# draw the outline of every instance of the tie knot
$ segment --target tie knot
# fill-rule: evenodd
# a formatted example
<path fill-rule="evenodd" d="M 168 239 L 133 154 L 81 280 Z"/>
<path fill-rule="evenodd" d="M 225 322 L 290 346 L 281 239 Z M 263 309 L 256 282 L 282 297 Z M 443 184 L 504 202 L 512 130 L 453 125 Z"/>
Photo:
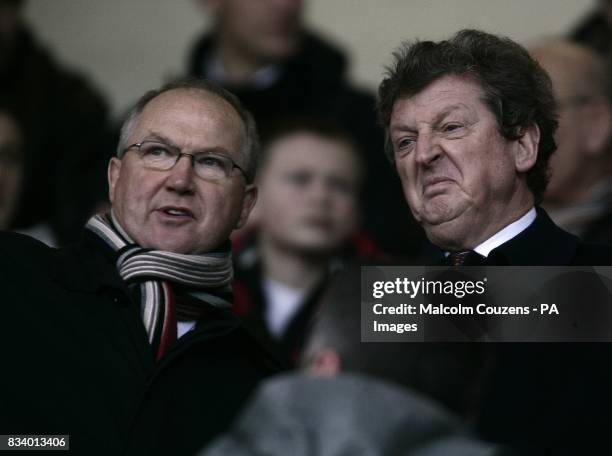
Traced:
<path fill-rule="evenodd" d="M 450 252 L 447 258 L 449 264 L 453 266 L 470 265 L 481 265 L 484 263 L 485 257 L 472 250 L 464 250 L 466 251 Z"/>

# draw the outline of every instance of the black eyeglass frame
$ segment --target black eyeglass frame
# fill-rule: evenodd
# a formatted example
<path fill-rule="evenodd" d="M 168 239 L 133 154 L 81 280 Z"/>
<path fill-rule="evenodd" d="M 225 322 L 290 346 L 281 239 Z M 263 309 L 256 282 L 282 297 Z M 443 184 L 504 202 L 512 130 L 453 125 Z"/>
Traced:
<path fill-rule="evenodd" d="M 120 159 L 130 150 L 136 148 L 140 152 L 142 145 L 148 143 L 154 143 L 162 145 L 169 149 L 174 150 L 178 152 L 175 162 L 169 168 L 165 169 L 159 169 L 167 171 L 172 169 L 178 162 L 182 156 L 186 156 L 190 158 L 192 166 L 194 166 L 194 162 L 195 156 L 194 154 L 182 152 L 179 148 L 160 141 L 154 140 L 147 140 L 132 144 L 123 149 Z M 245 170 L 240 166 L 236 164 L 234 160 L 230 157 L 226 155 L 221 155 L 230 161 L 232 165 L 232 169 L 237 168 L 244 177 L 247 183 L 249 182 L 249 177 Z M 210 154 L 211 156 L 215 156 L 215 154 Z M 226 177 L 231 177 L 231 174 Z M 198 177 L 202 178 L 196 173 Z"/>

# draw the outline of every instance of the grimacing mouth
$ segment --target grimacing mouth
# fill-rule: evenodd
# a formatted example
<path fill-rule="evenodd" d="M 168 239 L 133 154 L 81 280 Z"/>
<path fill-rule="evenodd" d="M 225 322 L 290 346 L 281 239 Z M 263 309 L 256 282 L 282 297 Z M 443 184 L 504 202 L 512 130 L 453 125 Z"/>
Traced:
<path fill-rule="evenodd" d="M 425 179 L 421 187 L 421 194 L 424 195 L 428 189 L 429 188 L 440 183 L 448 182 L 449 183 L 454 183 L 455 181 L 454 179 L 444 176 L 433 176 L 435 177 L 430 177 Z"/>

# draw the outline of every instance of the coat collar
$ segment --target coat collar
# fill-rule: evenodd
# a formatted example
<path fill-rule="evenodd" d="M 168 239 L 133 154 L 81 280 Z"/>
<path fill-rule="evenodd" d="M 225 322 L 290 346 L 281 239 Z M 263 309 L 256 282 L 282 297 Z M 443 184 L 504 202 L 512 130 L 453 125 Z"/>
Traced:
<path fill-rule="evenodd" d="M 571 263 L 574 258 L 580 242 L 577 237 L 559 228 L 542 208 L 536 207 L 537 216 L 534 222 L 516 236 L 491 251 L 488 256 L 485 265 L 505 266 L 542 266 L 567 265 Z M 424 258 L 435 258 L 434 264 L 445 264 L 443 251 L 431 243 L 424 247 Z"/>
<path fill-rule="evenodd" d="M 88 230 L 83 230 L 81 242 L 56 251 L 52 273 L 53 280 L 70 290 L 89 292 L 95 292 L 102 288 L 107 287 L 125 290 L 125 286 L 115 268 L 116 255 L 104 241 Z"/>
<path fill-rule="evenodd" d="M 536 220 L 523 231 L 513 238 L 491 251 L 487 259 L 487 264 L 496 265 L 533 265 L 543 266 L 566 265 L 570 264 L 575 255 L 580 242 L 577 237 L 566 232 L 554 224 L 546 212 L 538 207 Z"/>

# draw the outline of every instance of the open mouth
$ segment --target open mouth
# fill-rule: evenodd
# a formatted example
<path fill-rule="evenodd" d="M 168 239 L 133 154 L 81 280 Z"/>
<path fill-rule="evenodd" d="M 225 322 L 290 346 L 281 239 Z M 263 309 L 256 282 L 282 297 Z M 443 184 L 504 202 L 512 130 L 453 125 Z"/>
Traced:
<path fill-rule="evenodd" d="M 163 207 L 158 210 L 165 215 L 172 217 L 183 218 L 185 217 L 194 218 L 193 213 L 189 209 L 177 207 Z"/>

